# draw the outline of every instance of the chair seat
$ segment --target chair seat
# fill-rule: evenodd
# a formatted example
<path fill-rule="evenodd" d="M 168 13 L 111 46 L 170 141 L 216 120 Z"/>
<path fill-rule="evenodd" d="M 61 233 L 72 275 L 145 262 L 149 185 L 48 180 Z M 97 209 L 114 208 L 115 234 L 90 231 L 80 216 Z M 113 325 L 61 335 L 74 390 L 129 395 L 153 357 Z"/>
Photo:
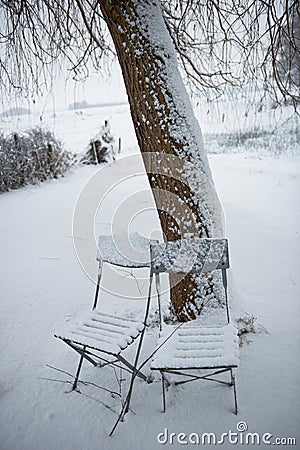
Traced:
<path fill-rule="evenodd" d="M 238 344 L 237 329 L 231 324 L 218 327 L 204 327 L 197 324 L 197 321 L 192 321 L 183 325 L 176 331 L 176 326 L 165 326 L 158 343 L 158 347 L 162 344 L 167 337 L 174 333 L 162 346 L 157 352 L 152 360 L 151 367 L 152 370 L 168 369 L 197 369 L 231 367 L 237 367 L 238 363 Z"/>
<path fill-rule="evenodd" d="M 117 355 L 136 339 L 144 327 L 142 320 L 136 320 L 98 312 L 97 310 L 93 310 L 81 320 L 77 320 L 68 326 L 60 333 L 56 333 L 55 337 L 88 347 L 113 355 Z"/>

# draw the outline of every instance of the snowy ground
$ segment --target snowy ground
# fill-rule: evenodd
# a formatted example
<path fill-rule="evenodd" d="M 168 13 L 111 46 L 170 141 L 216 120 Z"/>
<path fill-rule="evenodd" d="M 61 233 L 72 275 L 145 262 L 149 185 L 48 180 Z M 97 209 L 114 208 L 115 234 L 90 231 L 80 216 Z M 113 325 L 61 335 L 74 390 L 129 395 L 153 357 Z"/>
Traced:
<path fill-rule="evenodd" d="M 91 306 L 94 286 L 77 261 L 72 241 L 72 219 L 75 202 L 85 183 L 99 169 L 92 167 L 77 169 L 63 179 L 50 181 L 36 187 L 30 187 L 0 195 L 1 223 L 1 354 L 1 427 L 0 448 L 4 450 L 70 450 L 123 449 L 150 450 L 162 447 L 157 441 L 157 435 L 167 429 L 169 433 L 196 433 L 213 432 L 218 436 L 230 430 L 237 431 L 237 421 L 246 421 L 249 432 L 272 433 L 271 443 L 278 437 L 295 437 L 299 440 L 299 332 L 299 289 L 300 279 L 299 210 L 297 203 L 300 187 L 299 158 L 255 158 L 239 155 L 210 155 L 210 163 L 225 212 L 234 280 L 241 299 L 241 309 L 255 315 L 267 331 L 251 336 L 252 343 L 242 346 L 240 367 L 237 374 L 239 410 L 237 418 L 233 413 L 232 391 L 224 386 L 199 382 L 171 388 L 168 394 L 167 414 L 161 414 L 160 381 L 148 385 L 136 381 L 132 407 L 134 412 L 127 415 L 125 423 L 120 424 L 113 437 L 107 437 L 120 409 L 119 400 L 90 385 L 81 387 L 81 393 L 70 393 L 70 385 L 43 379 L 70 380 L 68 376 L 49 368 L 46 364 L 74 373 L 78 358 L 61 342 L 53 338 L 53 334 L 68 320 Z M 158 225 L 145 175 L 126 178 L 128 174 L 141 172 L 140 158 L 136 156 L 127 168 L 121 160 L 105 168 L 105 178 L 109 172 L 112 179 L 120 177 L 120 167 L 125 184 L 113 189 L 96 218 L 96 232 L 109 221 L 117 205 L 137 191 L 144 192 L 134 200 L 144 213 L 131 223 L 131 230 L 148 236 Z M 104 309 L 130 315 L 142 309 L 144 302 L 135 298 L 136 281 L 115 272 L 107 274 L 107 289 L 130 292 L 130 300 L 103 293 L 102 304 Z M 85 364 L 82 379 L 117 390 L 117 384 L 112 370 L 95 369 Z M 147 357 L 155 345 L 157 330 L 149 329 L 142 356 Z M 126 133 L 124 156 L 134 153 L 135 143 L 132 134 Z M 120 120 L 112 117 L 119 136 L 127 119 L 120 115 Z M 182 448 L 179 444 L 167 442 L 165 448 Z M 228 442 L 220 448 L 232 448 Z M 240 443 L 234 448 L 244 448 Z"/>

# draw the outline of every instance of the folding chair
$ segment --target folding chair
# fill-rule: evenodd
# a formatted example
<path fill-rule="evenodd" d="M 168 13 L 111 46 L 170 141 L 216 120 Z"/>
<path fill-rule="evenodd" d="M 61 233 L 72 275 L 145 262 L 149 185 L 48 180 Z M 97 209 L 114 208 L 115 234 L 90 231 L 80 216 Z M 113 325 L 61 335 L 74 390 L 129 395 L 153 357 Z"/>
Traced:
<path fill-rule="evenodd" d="M 159 371 L 161 375 L 162 385 L 162 392 L 163 412 L 166 412 L 166 388 L 169 384 L 167 374 L 186 377 L 186 379 L 176 382 L 177 385 L 199 380 L 208 380 L 228 385 L 233 387 L 234 401 L 234 411 L 237 415 L 237 398 L 235 376 L 235 370 L 238 366 L 238 345 L 237 330 L 230 322 L 227 288 L 227 278 L 226 271 L 229 267 L 228 243 L 226 239 L 207 239 L 196 238 L 151 245 L 151 272 L 155 275 L 159 306 L 161 305 L 160 274 L 165 273 L 172 273 L 185 274 L 190 272 L 197 274 L 211 272 L 219 268 L 222 273 L 222 280 L 225 296 L 225 309 L 226 320 L 224 325 L 220 324 L 213 326 L 204 325 L 200 317 L 195 320 L 178 325 L 169 325 L 163 324 L 156 353 L 151 363 L 151 369 Z M 227 372 L 230 374 L 230 382 L 218 379 L 219 375 Z"/>
<path fill-rule="evenodd" d="M 96 367 L 103 367 L 109 365 L 121 368 L 139 377 L 145 381 L 150 382 L 150 379 L 142 372 L 137 369 L 138 360 L 142 345 L 150 304 L 150 296 L 147 296 L 144 316 L 141 320 L 122 317 L 118 315 L 102 312 L 97 309 L 104 263 L 116 265 L 120 267 L 133 268 L 145 268 L 150 267 L 149 256 L 150 241 L 134 233 L 133 235 L 140 246 L 140 253 L 136 252 L 134 260 L 129 259 L 120 252 L 115 245 L 115 241 L 121 242 L 124 241 L 124 236 L 118 239 L 107 236 L 100 236 L 97 259 L 99 263 L 99 267 L 96 287 L 92 310 L 86 316 L 83 320 L 74 322 L 62 332 L 54 335 L 55 337 L 60 339 L 64 342 L 72 349 L 80 355 L 79 363 L 74 380 L 72 389 L 76 390 L 83 362 L 84 359 Z M 139 336 L 139 340 L 134 362 L 130 362 L 123 354 L 126 348 L 135 341 Z"/>

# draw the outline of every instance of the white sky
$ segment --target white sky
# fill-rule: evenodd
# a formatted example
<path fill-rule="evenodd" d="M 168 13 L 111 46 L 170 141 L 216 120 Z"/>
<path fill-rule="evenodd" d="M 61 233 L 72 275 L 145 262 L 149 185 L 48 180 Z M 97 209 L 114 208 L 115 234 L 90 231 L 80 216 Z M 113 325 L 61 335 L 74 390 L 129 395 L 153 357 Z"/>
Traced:
<path fill-rule="evenodd" d="M 46 110 L 58 110 L 68 108 L 70 103 L 85 101 L 92 104 L 97 103 L 110 103 L 127 102 L 127 97 L 126 92 L 120 69 L 118 64 L 114 63 L 111 67 L 111 74 L 92 73 L 85 81 L 75 81 L 71 79 L 65 81 L 69 74 L 63 70 L 57 78 L 52 82 L 53 87 L 48 89 L 41 98 L 21 99 L 14 98 L 4 104 L 0 105 L 0 109 L 5 110 L 15 107 L 22 107 L 27 108 L 36 113 L 41 113 Z"/>

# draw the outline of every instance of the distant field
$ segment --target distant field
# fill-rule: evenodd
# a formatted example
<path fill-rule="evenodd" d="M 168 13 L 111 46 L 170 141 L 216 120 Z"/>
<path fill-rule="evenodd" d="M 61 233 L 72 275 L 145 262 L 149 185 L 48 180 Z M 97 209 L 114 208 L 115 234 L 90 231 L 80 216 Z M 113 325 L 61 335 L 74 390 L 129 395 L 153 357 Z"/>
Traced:
<path fill-rule="evenodd" d="M 221 102 L 210 105 L 204 104 L 195 106 L 195 113 L 199 121 L 203 134 L 207 152 L 211 154 L 248 152 L 254 154 L 278 156 L 283 155 L 296 156 L 300 154 L 300 121 L 298 116 L 294 114 L 291 107 L 262 109 L 258 111 L 256 107 L 246 109 L 244 104 L 236 102 Z M 29 115 L 19 115 L 8 117 L 0 117 L 0 130 L 6 134 L 15 131 L 24 131 L 39 124 L 55 133 L 57 137 L 64 143 L 66 149 L 78 153 L 84 151 L 89 141 L 99 130 L 105 120 L 109 120 L 113 132 L 116 138 L 122 137 L 122 150 L 130 153 L 138 151 L 134 130 L 130 115 L 129 105 L 123 104 L 121 105 L 105 105 L 97 107 L 72 110 L 48 110 L 41 113 L 36 111 Z"/>

